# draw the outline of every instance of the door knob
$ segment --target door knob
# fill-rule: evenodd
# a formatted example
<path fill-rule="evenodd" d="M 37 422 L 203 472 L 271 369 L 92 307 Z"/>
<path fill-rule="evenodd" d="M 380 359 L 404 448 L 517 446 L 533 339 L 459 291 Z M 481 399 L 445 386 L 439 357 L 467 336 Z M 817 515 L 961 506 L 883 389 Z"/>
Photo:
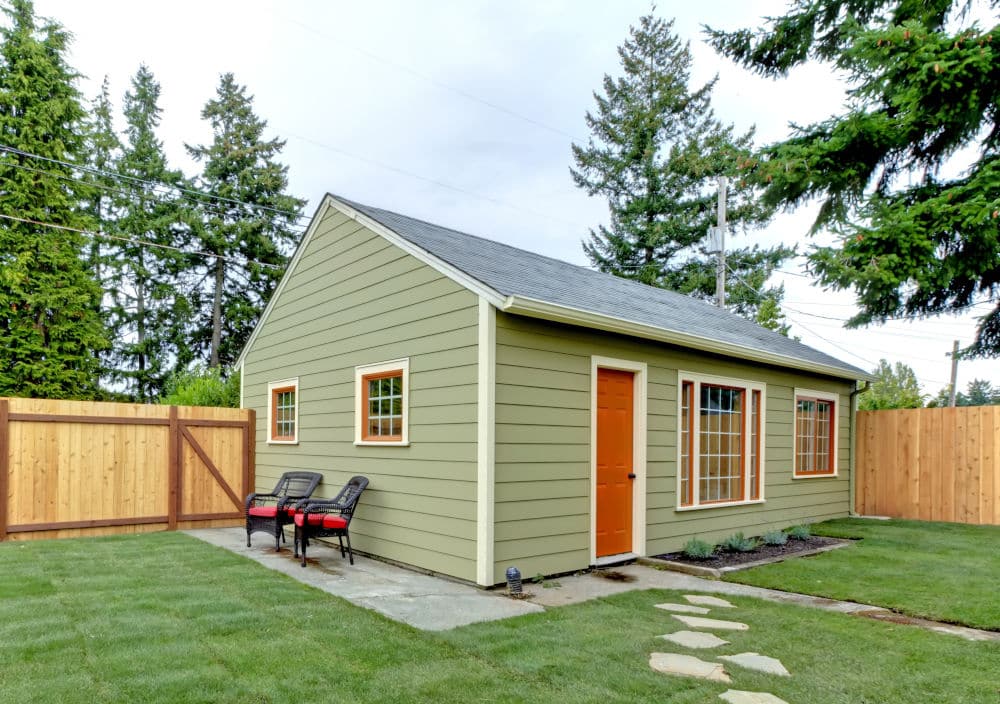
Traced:
<path fill-rule="evenodd" d="M 627 476 L 628 476 L 629 479 L 634 479 L 636 478 L 636 474 L 632 472 L 629 472 Z"/>

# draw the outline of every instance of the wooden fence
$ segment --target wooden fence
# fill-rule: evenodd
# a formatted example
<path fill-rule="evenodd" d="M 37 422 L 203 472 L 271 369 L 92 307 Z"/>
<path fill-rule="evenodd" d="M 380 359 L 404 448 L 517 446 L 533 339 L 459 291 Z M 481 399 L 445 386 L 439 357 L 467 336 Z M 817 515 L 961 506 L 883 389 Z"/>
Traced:
<path fill-rule="evenodd" d="M 863 515 L 878 515 L 912 519 L 1000 525 L 1000 407 L 988 406 L 858 412 L 857 416 L 856 511 Z"/>
<path fill-rule="evenodd" d="M 254 412 L 249 410 L 10 398 L 0 400 L 0 540 L 65 537 L 240 524 L 243 500 L 253 485 L 254 457 Z"/>

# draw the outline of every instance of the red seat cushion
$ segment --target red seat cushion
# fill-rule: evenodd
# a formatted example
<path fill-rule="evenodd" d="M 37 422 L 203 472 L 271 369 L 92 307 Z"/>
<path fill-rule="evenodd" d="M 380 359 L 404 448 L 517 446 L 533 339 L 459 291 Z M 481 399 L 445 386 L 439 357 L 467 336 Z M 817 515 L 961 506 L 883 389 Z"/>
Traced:
<path fill-rule="evenodd" d="M 347 520 L 341 516 L 337 515 L 325 515 L 323 519 L 322 526 L 326 529 L 342 529 L 347 527 Z"/>
<path fill-rule="evenodd" d="M 310 513 L 308 516 L 308 521 L 310 526 L 316 526 L 321 525 L 325 514 L 319 513 Z M 301 527 L 303 526 L 305 513 L 296 513 L 294 516 L 295 525 Z"/>
<path fill-rule="evenodd" d="M 249 515 L 256 517 L 267 518 L 274 518 L 277 514 L 277 506 L 271 505 L 269 506 L 254 506 L 249 509 Z M 295 507 L 286 507 L 285 511 L 289 517 L 295 514 Z"/>
<path fill-rule="evenodd" d="M 347 527 L 347 520 L 341 516 L 334 514 L 310 513 L 308 516 L 308 522 L 310 526 L 320 526 L 325 529 L 342 529 Z M 305 514 L 299 513 L 294 516 L 295 525 L 302 527 Z"/>

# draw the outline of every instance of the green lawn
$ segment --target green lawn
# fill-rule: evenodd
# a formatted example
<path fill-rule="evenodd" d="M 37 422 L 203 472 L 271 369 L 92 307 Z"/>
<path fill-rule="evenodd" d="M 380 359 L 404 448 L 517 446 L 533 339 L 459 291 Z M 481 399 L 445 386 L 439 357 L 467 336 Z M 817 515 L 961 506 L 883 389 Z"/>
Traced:
<path fill-rule="evenodd" d="M 857 544 L 817 556 L 786 561 L 727 575 L 726 580 L 748 584 L 888 607 L 909 615 L 1000 631 L 1000 598 L 996 595 L 1000 581 L 1000 527 L 894 520 L 840 519 L 813 525 L 814 533 L 827 536 L 863 539 Z"/>
<path fill-rule="evenodd" d="M 127 702 L 458 702 L 710 702 L 727 686 L 654 674 L 646 665 L 650 651 L 683 651 L 655 638 L 680 626 L 654 603 L 680 598 L 671 592 L 636 592 L 500 622 L 470 626 L 441 634 L 422 633 L 308 587 L 244 559 L 181 534 L 161 533 L 135 537 L 0 544 L 0 700 L 26 703 Z M 732 599 L 740 607 L 726 614 L 750 624 L 751 631 L 724 636 L 733 643 L 717 651 L 721 654 L 754 650 L 781 658 L 794 675 L 791 679 L 774 678 L 730 666 L 734 688 L 770 691 L 791 702 L 858 703 L 986 702 L 996 700 L 996 675 L 983 663 L 1000 661 L 1000 643 L 973 643 L 919 629 L 750 599 Z"/>

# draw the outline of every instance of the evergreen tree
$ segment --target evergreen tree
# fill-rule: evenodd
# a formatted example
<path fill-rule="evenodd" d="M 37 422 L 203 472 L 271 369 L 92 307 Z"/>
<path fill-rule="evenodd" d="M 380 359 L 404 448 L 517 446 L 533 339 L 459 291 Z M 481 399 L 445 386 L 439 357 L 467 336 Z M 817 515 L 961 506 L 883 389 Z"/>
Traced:
<path fill-rule="evenodd" d="M 845 113 L 796 130 L 790 138 L 763 150 L 757 172 L 767 204 L 790 206 L 815 198 L 823 203 L 813 229 L 830 228 L 843 237 L 836 246 L 821 248 L 811 256 L 823 285 L 855 290 L 862 311 L 848 322 L 853 327 L 882 322 L 895 316 L 930 316 L 963 310 L 977 303 L 992 303 L 992 310 L 980 319 L 976 339 L 964 353 L 975 356 L 1000 356 L 1000 131 L 997 120 L 1000 89 L 998 4 L 994 2 L 980 8 L 992 26 L 979 26 L 965 1 L 911 2 L 904 0 L 794 0 L 786 15 L 770 19 L 764 29 L 729 32 L 708 30 L 716 49 L 757 73 L 775 78 L 812 59 L 832 63 L 852 84 Z"/>
<path fill-rule="evenodd" d="M 867 393 L 859 395 L 858 410 L 875 410 L 909 408 L 920 408 L 923 404 L 923 399 L 916 376 L 912 368 L 898 361 L 893 367 L 886 359 L 880 359 L 879 366 L 872 372 L 876 378 Z"/>
<path fill-rule="evenodd" d="M 80 173 L 80 179 L 90 186 L 86 203 L 86 209 L 93 227 L 102 234 L 109 234 L 115 226 L 114 198 L 118 190 L 118 183 L 112 173 L 116 166 L 121 150 L 121 143 L 114 129 L 109 80 L 105 76 L 100 92 L 91 103 L 91 110 L 84 123 L 85 152 L 87 168 Z M 87 245 L 85 258 L 87 266 L 102 289 L 103 295 L 94 300 L 95 309 L 105 324 L 106 332 L 113 345 L 117 335 L 105 304 L 116 298 L 119 282 L 115 272 L 117 260 L 115 242 L 105 237 L 93 236 Z M 100 352 L 100 377 L 109 381 L 112 377 L 111 372 L 114 362 L 114 346 Z"/>
<path fill-rule="evenodd" d="M 955 403 L 956 407 L 975 406 L 1000 405 L 1000 388 L 995 388 L 988 380 L 974 379 L 967 384 L 966 392 L 958 391 L 955 396 Z M 927 407 L 947 407 L 949 404 L 951 387 L 948 385 L 940 390 L 934 398 L 928 402 Z"/>
<path fill-rule="evenodd" d="M 203 164 L 198 183 L 201 189 L 211 194 L 203 210 L 200 249 L 220 256 L 208 261 L 203 275 L 208 284 L 194 293 L 196 309 L 194 340 L 210 367 L 226 366 L 235 361 L 282 275 L 288 251 L 296 239 L 295 224 L 300 217 L 304 201 L 287 194 L 287 167 L 275 160 L 286 143 L 278 139 L 265 140 L 263 136 L 267 123 L 254 113 L 252 96 L 229 73 L 222 75 L 215 99 L 209 100 L 202 112 L 202 117 L 210 122 L 214 137 L 212 144 L 187 147 L 192 157 Z"/>
<path fill-rule="evenodd" d="M 716 118 L 709 102 L 716 79 L 693 91 L 689 87 L 692 59 L 689 48 L 672 31 L 673 23 L 650 15 L 642 17 L 620 50 L 622 77 L 604 76 L 603 95 L 595 93 L 596 111 L 585 116 L 592 135 L 586 147 L 572 145 L 576 169 L 570 169 L 575 182 L 590 194 L 608 198 L 611 225 L 593 230 L 583 248 L 594 265 L 605 272 L 708 299 L 716 294 L 715 258 L 707 258 L 700 246 L 716 219 L 717 183 L 720 176 L 731 177 L 727 201 L 728 221 L 735 231 L 763 223 L 769 214 L 756 205 L 752 188 L 742 177 L 743 168 L 749 166 L 753 131 L 740 135 Z M 764 288 L 773 269 L 794 252 L 784 247 L 766 249 L 755 247 L 727 250 L 727 299 L 734 311 L 752 319 L 765 298 L 780 302 L 781 290 Z"/>
<path fill-rule="evenodd" d="M 0 219 L 0 395 L 64 398 L 93 398 L 98 394 L 99 352 L 108 346 L 99 312 L 101 293 L 99 285 L 84 261 L 85 238 L 74 229 L 85 230 L 93 224 L 86 212 L 87 189 L 69 163 L 84 161 L 83 121 L 85 114 L 74 82 L 77 76 L 65 60 L 69 35 L 58 25 L 44 20 L 39 24 L 30 0 L 13 0 L 3 8 L 10 24 L 0 29 L 0 110 L 0 215 L 47 223 L 73 229 L 57 230 L 28 222 Z M 38 161 L 25 153 L 63 162 Z"/>
<path fill-rule="evenodd" d="M 190 312 L 189 302 L 181 292 L 180 277 L 189 260 L 174 248 L 183 248 L 186 243 L 185 213 L 177 189 L 182 180 L 181 172 L 169 169 L 162 144 L 156 135 L 161 113 L 158 103 L 161 88 L 147 67 L 140 66 L 123 101 L 126 124 L 126 139 L 116 169 L 122 177 L 114 201 L 116 210 L 115 231 L 122 239 L 114 242 L 116 261 L 111 312 L 112 324 L 118 335 L 115 346 L 116 378 L 125 382 L 129 395 L 139 402 L 151 401 L 159 395 L 170 372 L 190 360 L 185 337 L 185 328 Z"/>

